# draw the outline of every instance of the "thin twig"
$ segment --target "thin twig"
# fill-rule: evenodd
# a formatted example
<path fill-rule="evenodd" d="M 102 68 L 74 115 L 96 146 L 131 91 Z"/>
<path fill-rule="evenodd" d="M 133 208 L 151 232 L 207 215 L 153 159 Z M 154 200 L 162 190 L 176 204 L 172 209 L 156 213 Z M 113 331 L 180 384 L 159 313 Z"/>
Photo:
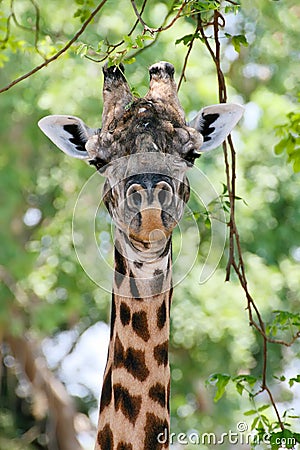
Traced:
<path fill-rule="evenodd" d="M 134 0 L 131 0 L 131 3 L 133 7 L 133 9 L 136 15 L 138 20 L 142 25 L 144 29 L 144 32 L 150 32 L 152 35 L 154 32 L 154 30 L 147 25 L 142 18 L 141 15 L 138 10 Z"/>
<path fill-rule="evenodd" d="M 14 0 L 13 2 L 12 0 L 11 7 L 11 16 L 13 19 L 16 26 L 21 29 L 25 31 L 27 31 L 32 32 L 36 30 L 32 27 L 28 27 L 19 22 L 19 21 L 13 9 Z"/>
<path fill-rule="evenodd" d="M 10 14 L 7 19 L 6 24 L 6 30 L 4 39 L 0 39 L 0 43 L 5 44 L 8 42 L 10 35 L 10 23 L 13 16 L 14 15 Z M 4 47 L 4 44 L 3 46 L 0 47 Z"/>
<path fill-rule="evenodd" d="M 82 26 L 79 30 L 73 37 L 63 48 L 50 58 L 45 60 L 44 62 L 25 74 L 16 79 L 0 90 L 0 94 L 10 89 L 17 84 L 26 79 L 51 63 L 57 59 L 69 49 L 77 40 L 82 34 L 93 19 L 102 8 L 107 1 L 108 0 L 102 0 L 102 1 L 85 21 Z"/>
<path fill-rule="evenodd" d="M 172 14 L 174 6 L 176 2 L 176 0 L 174 0 L 174 1 L 168 12 L 165 17 L 162 24 L 158 29 L 154 30 L 155 34 L 154 38 L 149 44 L 144 47 L 139 49 L 130 55 L 130 58 L 138 56 L 138 55 L 146 50 L 152 46 L 156 43 L 160 35 L 160 31 L 164 31 L 170 27 L 172 25 L 168 24 L 166 27 L 165 25 L 170 15 Z M 177 19 L 178 20 L 180 16 L 180 15 L 177 14 L 175 18 L 171 21 L 173 25 Z"/>
<path fill-rule="evenodd" d="M 152 30 L 155 32 L 160 32 L 165 31 L 173 26 L 176 21 L 181 17 L 181 14 L 184 8 L 188 2 L 189 1 L 185 0 L 180 7 L 175 17 L 172 19 L 168 25 L 159 27 L 159 28 Z M 172 8 L 172 11 L 175 3 L 174 1 Z"/>
<path fill-rule="evenodd" d="M 139 22 L 139 18 L 138 18 L 128 34 L 128 36 L 131 36 L 140 21 Z M 148 1 L 149 0 L 144 0 L 142 5 L 141 10 L 139 14 L 139 17 L 142 17 L 142 15 L 146 6 L 146 5 Z M 124 41 L 123 42 L 124 44 Z"/>
<path fill-rule="evenodd" d="M 97 63 L 100 63 L 106 60 L 108 56 L 114 52 L 117 48 L 124 44 L 124 39 L 122 39 L 122 40 L 115 44 L 109 44 L 107 45 L 108 49 L 105 55 L 99 59 L 92 58 L 91 56 L 85 54 L 85 58 Z M 138 19 L 136 21 L 127 35 L 129 37 L 132 35 L 136 28 L 139 23 L 140 23 Z M 142 6 L 141 10 L 139 14 L 142 15 L 147 4 L 148 0 L 144 0 Z M 149 47 L 153 42 L 153 40 L 150 45 L 147 46 L 142 49 L 140 49 L 140 51 L 145 49 Z"/>
<path fill-rule="evenodd" d="M 40 32 L 40 11 L 38 6 L 34 0 L 31 0 L 31 2 L 34 7 L 36 12 L 35 29 L 35 48 L 38 54 L 45 60 L 46 60 L 46 56 L 43 52 L 42 53 L 38 47 L 39 38 Z"/>
<path fill-rule="evenodd" d="M 300 331 L 295 334 L 289 342 L 270 338 L 266 333 L 265 328 L 265 324 L 257 307 L 248 289 L 247 280 L 238 230 L 236 225 L 235 216 L 235 203 L 236 156 L 235 149 L 231 137 L 226 141 L 223 146 L 227 186 L 230 203 L 230 219 L 228 224 L 230 232 L 229 251 L 229 257 L 226 269 L 226 281 L 229 281 L 231 268 L 233 268 L 245 293 L 247 301 L 247 307 L 249 318 L 249 324 L 257 330 L 263 339 L 263 357 L 262 380 L 261 389 L 255 395 L 265 391 L 268 394 L 270 402 L 275 412 L 281 430 L 285 429 L 283 422 L 280 417 L 279 412 L 271 391 L 267 384 L 268 348 L 268 343 L 281 344 L 279 345 L 291 346 L 300 336 Z M 216 67 L 218 81 L 219 99 L 220 102 L 226 102 L 227 98 L 226 85 L 224 75 L 221 66 L 219 32 L 219 28 L 225 25 L 224 19 L 219 11 L 214 11 L 214 20 L 213 22 L 215 49 L 213 49 L 209 42 L 204 30 L 203 23 L 200 27 L 200 32 L 203 41 L 206 47 L 209 52 Z M 253 312 L 255 312 L 258 322 L 253 319 Z M 228 147 L 229 145 L 231 165 L 229 161 Z"/>
<path fill-rule="evenodd" d="M 191 40 L 188 45 L 188 50 L 185 57 L 184 61 L 183 66 L 178 84 L 177 91 L 178 93 L 179 91 L 183 80 L 185 80 L 185 73 L 188 62 L 194 43 L 199 31 L 201 25 L 201 21 L 200 14 L 198 14 L 197 21 L 197 25 L 193 36 Z"/>
<path fill-rule="evenodd" d="M 195 37 L 193 37 L 188 46 L 188 50 L 185 57 L 181 73 L 180 78 L 178 83 L 177 92 L 179 92 L 183 80 L 186 80 L 185 73 L 188 61 L 192 50 L 195 39 Z"/>

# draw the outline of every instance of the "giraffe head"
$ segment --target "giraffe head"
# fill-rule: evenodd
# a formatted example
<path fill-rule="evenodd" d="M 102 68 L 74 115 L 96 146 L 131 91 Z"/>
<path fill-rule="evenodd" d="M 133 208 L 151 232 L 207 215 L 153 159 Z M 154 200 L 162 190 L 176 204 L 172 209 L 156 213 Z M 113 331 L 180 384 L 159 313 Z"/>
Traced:
<path fill-rule="evenodd" d="M 186 123 L 184 112 L 178 99 L 176 85 L 174 79 L 174 68 L 169 62 L 160 62 L 150 66 L 150 89 L 144 98 L 133 97 L 124 76 L 124 67 L 104 66 L 103 108 L 102 127 L 98 129 L 91 129 L 79 118 L 72 116 L 47 116 L 39 121 L 40 128 L 62 151 L 73 157 L 86 160 L 107 178 L 104 189 L 104 201 L 117 227 L 123 231 L 135 248 L 144 250 L 154 243 L 160 247 L 166 242 L 182 215 L 185 204 L 189 197 L 189 187 L 186 171 L 202 153 L 213 149 L 221 144 L 242 116 L 243 109 L 240 105 L 226 104 L 214 105 L 202 109 L 190 123 Z"/>

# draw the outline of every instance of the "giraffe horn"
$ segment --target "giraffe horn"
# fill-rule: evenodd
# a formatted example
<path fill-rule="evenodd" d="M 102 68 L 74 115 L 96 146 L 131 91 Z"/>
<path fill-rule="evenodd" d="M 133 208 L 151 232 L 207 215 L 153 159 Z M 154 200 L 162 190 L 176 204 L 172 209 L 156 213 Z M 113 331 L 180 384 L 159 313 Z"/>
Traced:
<path fill-rule="evenodd" d="M 168 114 L 172 119 L 173 122 L 184 124 L 185 122 L 185 117 L 183 109 L 179 101 L 177 93 L 177 87 L 174 78 L 174 67 L 170 62 L 161 61 L 154 64 L 149 68 L 150 81 L 149 90 L 145 97 L 149 101 L 154 101 L 157 105 L 161 105 L 163 108 L 167 108 Z"/>
<path fill-rule="evenodd" d="M 128 84 L 124 75 L 125 70 L 123 65 L 115 66 L 109 66 L 106 64 L 103 68 L 104 79 L 103 92 L 103 103 L 102 126 L 102 131 L 106 131 L 114 129 L 116 125 L 116 121 L 120 119 L 126 110 L 126 106 L 132 102 L 133 98 Z"/>

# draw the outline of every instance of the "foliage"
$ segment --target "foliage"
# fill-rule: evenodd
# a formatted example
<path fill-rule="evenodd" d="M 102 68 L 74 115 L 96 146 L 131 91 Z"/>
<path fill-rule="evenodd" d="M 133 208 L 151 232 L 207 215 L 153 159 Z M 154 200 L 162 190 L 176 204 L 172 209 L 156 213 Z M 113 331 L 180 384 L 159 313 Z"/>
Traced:
<path fill-rule="evenodd" d="M 249 422 L 249 429 L 257 439 L 270 434 L 268 447 L 277 450 L 280 439 L 289 448 L 299 440 L 299 343 L 299 219 L 299 178 L 278 154 L 286 153 L 295 171 L 299 171 L 299 113 L 297 107 L 299 24 L 300 9 L 296 1 L 219 2 L 191 0 L 183 2 L 165 0 L 136 3 L 138 16 L 131 5 L 135 2 L 110 0 L 90 19 L 100 2 L 88 0 L 42 2 L 35 0 L 2 0 L 0 15 L 0 88 L 10 88 L 1 95 L 1 152 L 0 156 L 1 212 L 1 269 L 0 306 L 0 336 L 35 336 L 44 346 L 46 337 L 56 342 L 73 331 L 75 338 L 51 369 L 63 381 L 63 366 L 86 331 L 99 321 L 108 321 L 110 297 L 85 277 L 74 252 L 71 229 L 74 204 L 82 186 L 94 171 L 79 161 L 71 161 L 52 149 L 36 127 L 39 118 L 48 114 L 70 114 L 80 116 L 92 126 L 99 127 L 99 63 L 125 63 L 127 77 L 134 92 L 144 95 L 147 88 L 146 67 L 158 60 L 170 60 L 175 66 L 180 84 L 180 99 L 188 114 L 192 115 L 204 105 L 219 102 L 215 66 L 205 42 L 214 50 L 214 19 L 218 13 L 221 64 L 227 87 L 229 101 L 245 103 L 245 119 L 234 135 L 237 155 L 236 184 L 234 194 L 224 172 L 224 160 L 221 150 L 204 156 L 196 163 L 214 186 L 217 194 L 206 207 L 195 194 L 190 201 L 191 214 L 186 219 L 196 218 L 201 234 L 199 253 L 193 269 L 182 283 L 176 286 L 171 321 L 172 430 L 177 433 L 193 430 L 218 432 L 235 428 L 240 421 Z M 0 448 L 47 448 L 47 412 L 38 417 L 32 399 L 34 395 L 7 345 L 2 345 L 3 367 L 0 414 Z M 230 248 L 228 243 L 217 271 L 205 284 L 199 286 L 199 278 L 210 243 L 212 219 L 221 205 L 229 222 L 233 199 L 249 289 L 265 325 L 263 338 L 268 351 L 267 368 L 260 334 L 249 324 L 249 305 L 245 303 L 237 275 L 232 274 L 230 283 L 224 283 Z M 77 388 L 75 398 L 78 408 L 85 416 L 93 417 L 98 401 L 89 387 L 82 391 Z M 105 215 L 98 215 L 99 236 L 109 236 L 110 226 Z M 192 187 L 197 192 L 203 188 L 197 171 L 188 172 Z M 182 238 L 187 253 L 194 250 L 188 227 Z M 279 419 L 267 391 L 259 394 L 267 385 L 279 413 Z M 180 247 L 179 236 L 174 235 L 174 248 Z M 109 238 L 106 242 L 108 259 L 112 248 Z M 23 80 L 11 86 L 12 81 L 25 75 Z M 66 48 L 77 32 L 78 38 Z"/>
<path fill-rule="evenodd" d="M 284 151 L 288 157 L 288 162 L 293 162 L 293 168 L 295 172 L 300 172 L 300 112 L 292 112 L 287 115 L 287 122 L 284 124 L 277 127 L 276 134 L 280 137 L 280 141 L 275 145 L 274 149 L 276 154 L 282 154 Z"/>

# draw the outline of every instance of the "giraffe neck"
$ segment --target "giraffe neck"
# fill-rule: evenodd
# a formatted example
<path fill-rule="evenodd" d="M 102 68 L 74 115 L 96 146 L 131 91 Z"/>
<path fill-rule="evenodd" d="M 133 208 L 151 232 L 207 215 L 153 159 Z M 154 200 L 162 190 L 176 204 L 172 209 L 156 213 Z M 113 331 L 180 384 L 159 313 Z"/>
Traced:
<path fill-rule="evenodd" d="M 171 237 L 166 241 L 164 247 L 140 250 L 133 249 L 125 234 L 116 229 L 115 250 L 115 273 L 111 312 L 111 335 L 101 397 L 97 439 L 95 450 L 157 450 L 168 447 L 167 438 L 169 434 L 169 408 L 170 374 L 168 358 L 169 326 L 169 316 L 172 293 L 171 268 Z"/>

